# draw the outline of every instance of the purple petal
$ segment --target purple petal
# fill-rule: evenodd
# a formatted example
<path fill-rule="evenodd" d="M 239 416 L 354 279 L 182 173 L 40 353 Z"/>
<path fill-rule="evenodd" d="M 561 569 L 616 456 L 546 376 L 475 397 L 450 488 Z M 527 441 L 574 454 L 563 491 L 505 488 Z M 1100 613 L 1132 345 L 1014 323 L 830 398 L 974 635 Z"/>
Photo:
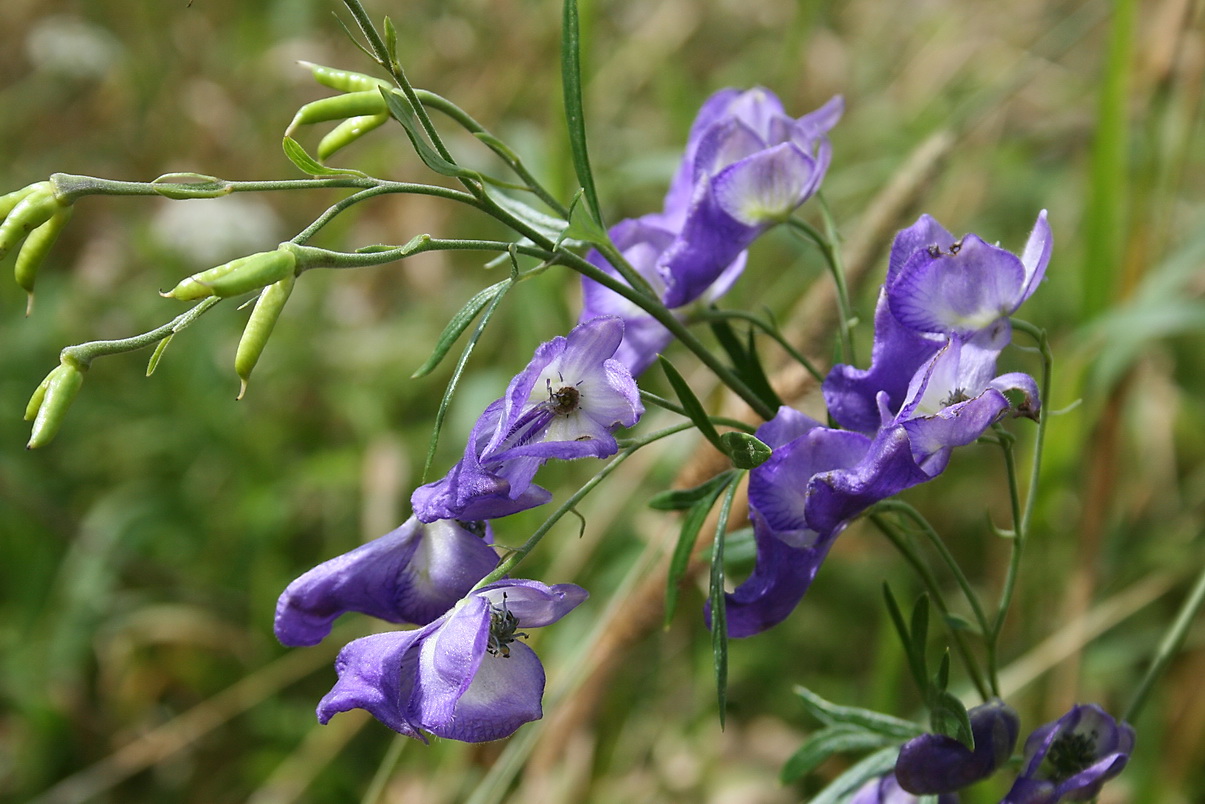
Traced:
<path fill-rule="evenodd" d="M 825 533 L 862 512 L 868 507 L 901 491 L 929 480 L 931 476 L 913 460 L 911 444 L 907 431 L 899 425 L 881 429 L 870 445 L 864 458 L 854 467 L 821 473 L 813 477 L 807 488 L 806 518 L 808 526 L 819 533 Z"/>
<path fill-rule="evenodd" d="M 756 431 L 757 438 L 772 448 L 778 448 L 814 429 L 822 426 L 819 422 L 793 408 L 786 406 L 780 406 L 774 418 L 762 424 Z"/>
<path fill-rule="evenodd" d="M 671 308 L 683 306 L 698 298 L 718 279 L 725 269 L 764 230 L 765 226 L 751 226 L 738 221 L 721 208 L 715 199 L 710 181 L 703 181 L 695 197 L 682 229 L 674 243 L 662 256 L 659 271 L 666 288 L 664 303 Z"/>
<path fill-rule="evenodd" d="M 881 292 L 875 312 L 875 332 L 870 369 L 863 370 L 846 365 L 835 365 L 823 382 L 822 390 L 829 413 L 842 427 L 869 434 L 875 433 L 883 422 L 876 402 L 878 395 L 884 392 L 887 408 L 897 412 L 903 405 L 911 380 L 922 366 L 931 359 L 944 342 L 941 338 L 914 331 L 900 325 L 891 312 L 885 293 Z"/>
<path fill-rule="evenodd" d="M 801 549 L 788 544 L 773 533 L 755 510 L 753 516 L 757 555 L 755 570 L 734 592 L 725 594 L 725 607 L 728 635 L 735 638 L 747 637 L 760 633 L 784 620 L 796 607 L 810 586 L 839 532 L 835 531 L 818 539 L 809 547 Z M 706 614 L 710 626 L 710 610 Z"/>
<path fill-rule="evenodd" d="M 924 214 L 913 225 L 897 233 L 892 245 L 889 258 L 889 266 L 885 286 L 891 286 L 906 262 L 917 253 L 928 251 L 931 246 L 948 253 L 956 238 L 931 216 Z"/>
<path fill-rule="evenodd" d="M 809 521 L 811 482 L 815 476 L 837 470 L 850 470 L 864 460 L 872 440 L 860 433 L 816 427 L 790 442 L 774 449 L 771 458 L 750 472 L 749 489 L 749 503 L 765 520 L 769 529 L 785 542 L 797 548 L 811 547 L 820 534 L 831 534 L 840 520 L 827 521 L 824 529 L 813 528 Z"/>
<path fill-rule="evenodd" d="M 887 775 L 867 781 L 854 795 L 849 801 L 849 804 L 917 804 L 919 799 L 901 788 L 894 774 Z M 938 804 L 957 804 L 959 800 L 957 795 L 950 794 L 938 796 L 937 800 Z"/>
<path fill-rule="evenodd" d="M 955 792 L 993 774 L 1011 755 L 1018 736 L 1020 723 L 1016 712 L 999 700 L 999 698 L 968 710 L 974 745 L 973 750 L 952 737 L 931 733 L 916 737 L 902 745 L 895 769 L 895 775 L 902 788 L 916 795 L 930 795 Z"/>
<path fill-rule="evenodd" d="M 738 221 L 749 226 L 759 226 L 780 222 L 786 218 L 813 193 L 823 173 L 816 161 L 792 144 L 784 143 L 756 153 L 723 169 L 713 180 L 713 192 L 718 206 Z"/>
<path fill-rule="evenodd" d="M 291 583 L 281 595 L 276 608 L 275 631 L 282 644 L 294 646 L 315 645 L 328 635 L 333 621 L 344 612 L 356 611 L 396 623 L 427 624 L 444 613 L 497 565 L 496 552 L 481 538 L 450 519 L 426 525 L 413 518 L 392 532 L 315 567 Z"/>
<path fill-rule="evenodd" d="M 468 742 L 482 742 L 501 739 L 510 735 L 522 725 L 542 717 L 541 699 L 545 683 L 543 667 L 535 653 L 520 641 L 509 645 L 509 655 L 485 655 L 478 666 L 470 684 L 457 699 L 449 717 L 437 724 L 423 725 L 436 736 Z"/>
<path fill-rule="evenodd" d="M 1062 717 L 1035 730 L 1025 742 L 1025 767 L 1001 804 L 1051 804 L 1064 798 L 1075 800 L 1092 800 L 1097 796 L 1104 783 L 1118 774 L 1125 766 L 1135 743 L 1135 732 L 1127 722 L 1119 723 L 1097 705 L 1076 705 Z"/>
<path fill-rule="evenodd" d="M 1047 210 L 1042 210 L 1029 237 L 1020 259 L 1025 269 L 1025 278 L 1023 291 L 1014 306 L 1014 310 L 1033 293 L 1042 280 L 1052 254 L 1053 238 L 1047 218 Z"/>
<path fill-rule="evenodd" d="M 558 584 L 549 586 L 537 581 L 527 580 L 504 580 L 482 587 L 476 594 L 486 599 L 495 607 L 509 610 L 517 619 L 519 626 L 527 628 L 543 627 L 554 623 L 574 609 L 588 597 L 588 591 L 574 584 Z"/>
<path fill-rule="evenodd" d="M 417 681 L 411 699 L 411 707 L 418 720 L 427 730 L 434 731 L 453 718 L 456 703 L 468 688 L 486 653 L 490 633 L 491 611 L 489 601 L 475 594 L 463 600 L 434 631 L 422 641 L 419 657 Z"/>
<path fill-rule="evenodd" d="M 1025 269 L 1020 259 L 1008 252 L 986 243 L 974 235 L 967 235 L 956 252 L 920 250 L 909 258 L 886 289 L 893 314 L 903 326 L 922 332 L 970 334 L 1015 311 L 1025 283 Z"/>
<path fill-rule="evenodd" d="M 339 679 L 316 708 L 319 723 L 326 724 L 334 714 L 357 708 L 365 709 L 378 720 L 396 732 L 427 742 L 418 730 L 419 726 L 412 718 L 407 706 L 416 681 L 419 645 L 432 626 L 423 629 L 375 634 L 353 641 L 343 648 L 334 663 Z"/>

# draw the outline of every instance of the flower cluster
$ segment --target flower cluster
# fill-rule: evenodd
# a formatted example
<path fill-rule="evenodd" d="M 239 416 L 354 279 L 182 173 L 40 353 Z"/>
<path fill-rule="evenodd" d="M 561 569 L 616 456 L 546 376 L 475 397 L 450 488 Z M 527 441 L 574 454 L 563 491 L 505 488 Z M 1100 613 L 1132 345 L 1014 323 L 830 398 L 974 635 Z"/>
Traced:
<path fill-rule="evenodd" d="M 996 376 L 996 360 L 1012 336 L 1008 318 L 1033 291 L 1043 277 L 1051 252 L 1051 233 L 1043 211 L 1020 258 L 971 234 L 957 240 L 928 215 L 898 234 L 892 246 L 887 277 L 878 299 L 871 367 L 865 370 L 835 365 L 822 386 L 830 417 L 845 429 L 832 429 L 788 407 L 756 431 L 759 438 L 774 449 L 770 459 L 750 472 L 749 501 L 757 548 L 757 565 L 752 575 L 727 598 L 729 634 L 740 637 L 756 634 L 784 619 L 805 594 L 832 544 L 851 519 L 875 503 L 941 474 L 955 447 L 971 444 L 1005 415 L 1037 417 L 1039 406 L 1037 383 L 1027 374 L 1011 373 Z"/>
<path fill-rule="evenodd" d="M 1118 722 L 1096 705 L 1077 705 L 1062 717 L 1035 730 L 1025 742 L 1022 770 L 1001 804 L 1055 804 L 1061 801 L 1095 800 L 1105 782 L 1117 775 L 1126 765 L 1135 743 L 1134 729 L 1126 722 Z M 924 734 L 902 745 L 893 774 L 865 787 L 854 801 L 902 803 L 915 800 L 912 796 L 933 795 L 956 802 L 956 792 L 992 775 L 1010 758 L 1018 736 L 1019 720 L 1015 712 L 1001 701 L 994 700 L 968 711 L 975 748 L 969 748 L 954 738 L 937 734 Z M 871 793 L 878 789 L 878 799 Z"/>
<path fill-rule="evenodd" d="M 766 89 L 758 87 L 745 91 L 722 89 L 706 101 L 691 128 L 684 155 L 667 194 L 662 211 L 617 223 L 608 234 L 624 258 L 647 281 L 667 308 L 680 308 L 700 298 L 714 299 L 726 292 L 744 269 L 746 248 L 768 228 L 786 219 L 817 190 L 830 162 L 831 146 L 826 135 L 843 113 L 843 100 L 836 96 L 819 109 L 799 118 L 788 117 L 779 99 Z M 599 315 L 619 315 L 626 324 L 625 338 L 616 356 L 638 376 L 673 339 L 668 330 L 636 305 L 590 279 L 583 279 L 583 321 Z M 617 271 L 595 250 L 586 258 L 598 268 L 617 278 Z"/>

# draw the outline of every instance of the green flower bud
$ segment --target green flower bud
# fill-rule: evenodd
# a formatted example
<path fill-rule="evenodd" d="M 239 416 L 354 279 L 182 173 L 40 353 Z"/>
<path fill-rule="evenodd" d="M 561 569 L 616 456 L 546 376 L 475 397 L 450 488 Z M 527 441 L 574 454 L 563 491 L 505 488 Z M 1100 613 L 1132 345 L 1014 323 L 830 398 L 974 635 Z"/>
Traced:
<path fill-rule="evenodd" d="M 325 160 L 338 151 L 383 124 L 389 120 L 389 114 L 363 115 L 350 118 L 342 122 L 323 137 L 318 146 L 317 151 L 319 160 Z"/>
<path fill-rule="evenodd" d="M 298 126 L 358 116 L 387 114 L 387 105 L 379 90 L 374 89 L 349 93 L 320 99 L 304 105 L 300 108 L 287 129 L 287 133 L 295 130 Z"/>
<path fill-rule="evenodd" d="M 72 206 L 59 206 L 47 221 L 31 231 L 18 253 L 15 263 L 14 274 L 17 284 L 27 292 L 28 296 L 26 315 L 29 315 L 32 309 L 34 287 L 38 270 L 47 254 L 70 218 L 73 210 Z"/>
<path fill-rule="evenodd" d="M 25 413 L 25 421 L 33 421 L 31 436 L 26 449 L 40 448 L 50 442 L 57 433 L 69 407 L 82 384 L 84 368 L 72 361 L 64 360 L 61 364 L 48 374 L 32 395 Z"/>
<path fill-rule="evenodd" d="M 392 86 L 387 80 L 373 77 L 362 73 L 334 69 L 302 60 L 300 64 L 310 69 L 314 78 L 319 84 L 344 92 L 355 92 L 369 90 L 373 90 L 377 87 L 388 87 Z"/>
<path fill-rule="evenodd" d="M 4 257 L 14 246 L 33 230 L 48 222 L 54 214 L 68 206 L 57 197 L 51 181 L 42 181 L 0 198 L 0 212 L 4 212 L 7 206 L 7 213 L 0 225 L 0 258 Z"/>
<path fill-rule="evenodd" d="M 296 277 L 292 273 L 283 279 L 264 288 L 256 302 L 238 345 L 235 358 L 235 370 L 241 381 L 241 386 L 237 399 L 241 400 L 244 396 L 251 373 L 258 361 L 277 321 L 292 291 Z"/>
<path fill-rule="evenodd" d="M 196 274 L 182 281 L 170 291 L 160 295 L 184 301 L 191 301 L 213 296 L 224 298 L 240 295 L 274 283 L 294 273 L 296 266 L 296 258 L 290 244 L 282 244 L 277 250 L 245 256 Z"/>

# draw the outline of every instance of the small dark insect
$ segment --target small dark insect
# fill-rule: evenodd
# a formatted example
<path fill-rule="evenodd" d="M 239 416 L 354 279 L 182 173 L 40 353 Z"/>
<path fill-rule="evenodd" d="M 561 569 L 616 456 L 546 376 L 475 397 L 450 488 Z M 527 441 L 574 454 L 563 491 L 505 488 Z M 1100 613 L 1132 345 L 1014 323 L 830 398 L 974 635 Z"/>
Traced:
<path fill-rule="evenodd" d="M 927 250 L 930 257 L 936 258 L 940 256 L 941 250 L 939 246 L 935 244 L 928 246 Z"/>
<path fill-rule="evenodd" d="M 510 658 L 510 650 L 509 645 L 519 637 L 528 638 L 528 634 L 524 632 L 517 632 L 518 620 L 506 607 L 506 597 L 504 592 L 502 606 L 495 606 L 491 604 L 489 633 L 488 643 L 486 649 L 490 655 L 500 655 L 504 658 Z"/>
<path fill-rule="evenodd" d="M 578 409 L 582 394 L 575 386 L 565 385 L 554 391 L 550 379 L 547 379 L 546 384 L 549 397 L 548 404 L 553 413 L 559 415 L 569 415 Z"/>
<path fill-rule="evenodd" d="M 962 247 L 962 241 L 957 241 L 950 246 L 950 254 L 953 255 L 958 253 Z"/>

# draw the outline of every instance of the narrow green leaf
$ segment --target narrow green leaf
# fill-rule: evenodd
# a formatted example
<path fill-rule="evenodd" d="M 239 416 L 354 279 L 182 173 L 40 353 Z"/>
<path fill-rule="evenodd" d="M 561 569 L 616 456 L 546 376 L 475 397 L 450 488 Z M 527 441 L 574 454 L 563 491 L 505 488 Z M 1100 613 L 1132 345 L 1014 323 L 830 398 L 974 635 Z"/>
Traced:
<path fill-rule="evenodd" d="M 446 388 L 437 411 L 431 437 L 420 480 L 420 484 L 426 481 L 427 474 L 433 462 L 444 420 L 452 398 L 471 354 L 497 308 L 511 287 L 515 284 L 513 272 L 511 279 L 503 283 L 503 286 L 489 302 L 477 326 L 464 348 Z"/>
<path fill-rule="evenodd" d="M 925 732 L 924 728 L 915 723 L 870 710 L 843 706 L 830 702 L 800 685 L 793 690 L 802 700 L 809 713 L 826 725 L 835 725 L 842 724 L 854 726 L 895 739 L 909 739 Z"/>
<path fill-rule="evenodd" d="M 323 165 L 309 155 L 301 144 L 289 136 L 284 136 L 282 145 L 284 153 L 295 166 L 303 172 L 313 176 L 344 176 L 367 177 L 365 173 L 352 169 L 331 168 Z"/>
<path fill-rule="evenodd" d="M 926 655 L 926 650 L 928 635 L 929 611 L 929 600 L 927 594 L 921 594 L 914 605 L 911 617 L 910 643 L 908 650 L 918 668 L 921 688 L 923 691 L 928 683 L 928 675 Z"/>
<path fill-rule="evenodd" d="M 933 687 L 939 691 L 945 691 L 949 685 L 950 663 L 950 656 L 948 648 L 943 654 L 938 670 L 934 676 L 933 683 Z"/>
<path fill-rule="evenodd" d="M 163 354 L 175 334 L 174 332 L 158 342 L 148 362 L 146 373 L 147 377 L 151 377 L 158 365 Z"/>
<path fill-rule="evenodd" d="M 728 661 L 727 651 L 728 643 L 724 581 L 724 543 L 730 511 L 738 484 L 733 481 L 728 487 L 718 515 L 712 554 L 709 593 L 713 657 L 720 725 L 724 728 L 726 716 Z"/>
<path fill-rule="evenodd" d="M 508 278 L 481 291 L 468 300 L 465 304 L 452 318 L 441 333 L 431 354 L 425 362 L 411 375 L 411 379 L 417 379 L 430 373 L 443 359 L 454 343 L 468 327 L 484 307 L 500 294 L 506 291 L 512 281 Z"/>
<path fill-rule="evenodd" d="M 855 791 L 869 780 L 882 775 L 894 768 L 898 753 L 898 747 L 891 746 L 868 756 L 847 770 L 834 780 L 822 791 L 811 799 L 809 804 L 837 804 L 846 800 L 849 794 Z"/>
<path fill-rule="evenodd" d="M 707 489 L 690 507 L 684 519 L 669 565 L 666 590 L 665 613 L 665 624 L 669 625 L 675 613 L 680 591 L 680 583 L 688 566 L 690 557 L 700 531 L 711 509 L 728 484 L 732 482 L 735 472 L 725 472 L 707 483 L 692 490 Z"/>
<path fill-rule="evenodd" d="M 973 750 L 974 740 L 966 708 L 958 698 L 948 691 L 943 690 L 936 693 L 929 705 L 930 711 L 930 724 L 933 732 L 952 737 Z"/>
<path fill-rule="evenodd" d="M 891 619 L 904 649 L 913 678 L 922 692 L 928 688 L 928 677 L 923 649 L 919 655 L 913 650 L 914 642 L 908 626 L 905 621 L 901 610 L 892 593 L 888 584 L 884 582 L 883 589 L 885 601 Z"/>
<path fill-rule="evenodd" d="M 720 442 L 719 436 L 702 405 L 679 372 L 663 357 L 659 356 L 660 363 L 681 404 L 689 417 L 706 439 L 723 452 L 723 447 Z"/>
<path fill-rule="evenodd" d="M 811 735 L 803 744 L 786 762 L 780 772 L 780 781 L 784 784 L 790 784 L 804 777 L 834 754 L 860 752 L 889 745 L 895 742 L 892 738 L 849 724 L 840 724 L 827 727 Z"/>
<path fill-rule="evenodd" d="M 381 88 L 381 92 L 392 116 L 402 125 L 417 154 L 427 167 L 440 174 L 451 177 L 481 180 L 477 173 L 452 163 L 439 154 L 424 136 L 421 126 L 409 101 L 405 96 L 395 91 Z"/>
<path fill-rule="evenodd" d="M 772 451 L 770 447 L 751 434 L 733 431 L 722 434 L 719 439 L 721 449 L 731 460 L 738 469 L 753 469 L 760 465 L 770 458 Z"/>
<path fill-rule="evenodd" d="M 651 509 L 668 511 L 673 510 L 685 510 L 694 506 L 697 502 L 710 496 L 714 499 L 731 479 L 732 472 L 730 470 L 720 474 L 697 486 L 687 489 L 673 489 L 660 492 L 652 497 L 648 504 Z"/>
<path fill-rule="evenodd" d="M 568 222 L 558 217 L 541 211 L 511 196 L 501 193 L 489 193 L 490 199 L 500 206 L 526 223 L 550 240 L 555 241 L 564 237 Z M 578 246 L 583 244 L 575 241 L 568 241 L 571 246 Z"/>
<path fill-rule="evenodd" d="M 771 387 L 757 354 L 755 347 L 754 331 L 751 327 L 748 333 L 747 345 L 742 343 L 729 321 L 722 318 L 708 322 L 721 347 L 727 355 L 734 371 L 758 397 L 770 407 L 776 409 L 782 405 L 781 400 Z"/>
<path fill-rule="evenodd" d="M 948 627 L 954 630 L 967 632 L 982 636 L 981 630 L 977 624 L 957 615 L 951 614 L 945 614 L 944 619 Z"/>
<path fill-rule="evenodd" d="M 567 128 L 575 171 L 594 219 L 600 228 L 605 230 L 589 161 L 582 99 L 580 22 L 576 0 L 564 0 L 563 9 L 562 46 L 562 79 Z"/>

